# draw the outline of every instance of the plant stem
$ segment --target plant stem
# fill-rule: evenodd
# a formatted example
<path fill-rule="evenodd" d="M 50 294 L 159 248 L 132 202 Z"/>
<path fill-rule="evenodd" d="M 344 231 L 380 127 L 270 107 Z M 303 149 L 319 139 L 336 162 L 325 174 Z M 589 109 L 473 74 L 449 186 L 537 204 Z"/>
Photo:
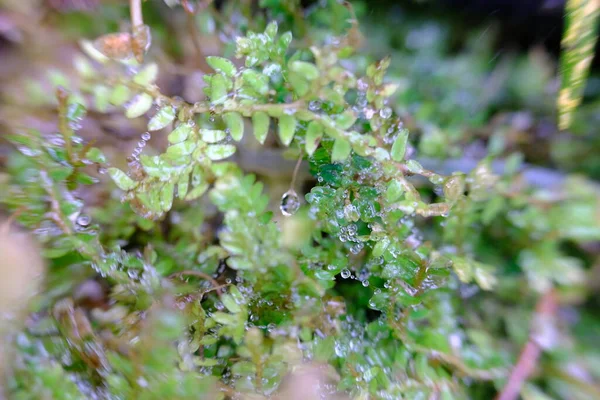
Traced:
<path fill-rule="evenodd" d="M 532 331 L 527 342 L 522 350 L 517 363 L 514 367 L 508 380 L 502 391 L 497 395 L 496 400 L 517 400 L 522 386 L 535 369 L 538 359 L 542 353 L 542 349 L 534 334 L 537 325 L 532 325 Z M 549 290 L 540 298 L 537 304 L 534 318 L 533 319 L 533 324 L 539 319 L 535 317 L 546 317 L 551 316 L 555 313 L 557 306 L 555 290 Z"/>
<path fill-rule="evenodd" d="M 142 12 L 141 7 L 141 1 L 143 0 L 130 0 L 130 12 L 132 29 L 138 26 L 144 25 Z"/>

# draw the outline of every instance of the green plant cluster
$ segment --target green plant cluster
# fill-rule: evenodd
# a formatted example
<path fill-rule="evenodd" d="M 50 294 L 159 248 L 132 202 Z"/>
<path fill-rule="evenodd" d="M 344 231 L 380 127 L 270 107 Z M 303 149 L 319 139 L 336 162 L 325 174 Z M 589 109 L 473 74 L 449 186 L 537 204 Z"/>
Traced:
<path fill-rule="evenodd" d="M 393 56 L 370 62 L 356 48 L 357 25 L 350 10 L 330 1 L 299 26 L 300 2 L 263 2 L 271 16 L 294 26 L 298 40 L 273 21 L 239 35 L 227 57 L 209 56 L 205 59 L 212 72 L 203 75 L 204 100 L 192 102 L 164 94 L 157 83 L 161 73 L 156 63 L 111 59 L 89 41 L 74 61 L 77 78 L 54 77 L 67 88 L 55 91 L 59 130 L 51 138 L 32 129 L 8 137 L 19 151 L 9 154 L 1 201 L 20 224 L 36 232 L 50 265 L 47 286 L 27 327 L 16 338 L 18 353 L 9 389 L 14 399 L 238 399 L 279 398 L 285 378 L 308 362 L 322 366 L 324 395 L 366 399 L 443 399 L 490 398 L 503 389 L 524 345 L 533 334 L 545 353 L 534 376 L 521 388 L 524 399 L 566 398 L 588 400 L 599 392 L 590 381 L 600 376 L 600 354 L 592 342 L 600 323 L 584 305 L 591 289 L 586 280 L 594 260 L 584 246 L 600 239 L 598 187 L 581 177 L 567 177 L 559 191 L 529 186 L 521 180 L 521 158 L 509 158 L 502 176 L 492 170 L 493 152 L 471 171 L 442 174 L 423 168 L 397 102 L 409 101 L 400 81 L 386 76 L 394 71 Z M 281 200 L 272 198 L 262 182 L 234 161 L 250 140 L 262 146 L 271 139 L 290 158 L 305 160 L 312 177 L 308 191 L 293 185 Z M 86 113 L 121 113 L 128 119 L 148 118 L 142 138 L 124 166 L 81 137 Z M 536 325 L 535 302 L 550 292 L 578 321 L 556 314 Z M 109 293 L 103 305 L 91 308 L 79 294 L 81 283 L 91 281 Z M 345 22 L 346 33 L 326 40 L 321 27 L 310 33 L 326 15 Z M 148 141 L 160 135 L 166 137 L 166 147 L 155 153 L 145 151 Z M 87 204 L 83 195 L 90 192 L 105 198 L 101 204 Z M 435 124 L 456 126 L 442 117 Z M 249 17 L 240 26 L 251 25 Z"/>

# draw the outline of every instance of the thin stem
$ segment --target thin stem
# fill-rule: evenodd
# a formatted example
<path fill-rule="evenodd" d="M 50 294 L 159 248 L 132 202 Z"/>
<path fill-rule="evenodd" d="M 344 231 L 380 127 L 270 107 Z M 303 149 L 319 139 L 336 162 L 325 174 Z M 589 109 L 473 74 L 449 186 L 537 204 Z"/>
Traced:
<path fill-rule="evenodd" d="M 217 289 L 217 293 L 220 295 L 221 294 L 221 290 L 216 288 L 220 288 L 220 286 L 218 282 L 213 278 L 209 275 L 203 272 L 199 271 L 188 270 L 184 270 L 184 271 L 177 272 L 170 275 L 169 278 L 174 278 L 184 276 L 193 276 L 201 278 L 210 282 L 213 287 L 213 289 Z"/>
<path fill-rule="evenodd" d="M 292 178 L 290 185 L 290 190 L 294 190 L 294 188 L 297 177 L 301 163 L 303 159 L 302 153 L 298 159 L 295 166 L 293 173 Z"/>
<path fill-rule="evenodd" d="M 132 29 L 138 26 L 144 25 L 142 12 L 141 5 L 141 1 L 143 0 L 130 0 L 130 12 Z"/>
<path fill-rule="evenodd" d="M 537 304 L 530 335 L 528 340 L 521 352 L 517 363 L 514 367 L 507 382 L 503 389 L 496 398 L 496 400 L 517 400 L 522 386 L 534 371 L 542 351 L 541 347 L 536 339 L 536 329 L 540 316 L 541 318 L 552 316 L 555 312 L 557 307 L 556 296 L 554 290 L 549 290 L 540 298 Z"/>

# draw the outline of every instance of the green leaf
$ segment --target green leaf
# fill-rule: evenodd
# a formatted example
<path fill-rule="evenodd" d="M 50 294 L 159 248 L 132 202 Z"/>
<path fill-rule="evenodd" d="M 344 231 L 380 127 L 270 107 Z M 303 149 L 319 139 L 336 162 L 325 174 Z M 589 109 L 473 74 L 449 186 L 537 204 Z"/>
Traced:
<path fill-rule="evenodd" d="M 211 317 L 218 323 L 225 325 L 234 325 L 238 322 L 236 316 L 222 312 L 214 312 Z"/>
<path fill-rule="evenodd" d="M 404 192 L 404 188 L 398 180 L 394 179 L 388 183 L 386 192 L 385 193 L 385 200 L 391 203 L 399 199 L 403 193 Z"/>
<path fill-rule="evenodd" d="M 323 135 L 323 128 L 321 124 L 317 121 L 311 121 L 308 126 L 307 129 L 305 143 L 305 148 L 308 155 L 312 155 L 316 150 Z"/>
<path fill-rule="evenodd" d="M 236 149 L 235 145 L 225 144 L 218 144 L 216 145 L 209 145 L 206 150 L 206 156 L 212 160 L 221 160 L 229 157 L 235 153 Z"/>
<path fill-rule="evenodd" d="M 211 77 L 210 83 L 210 99 L 213 104 L 221 104 L 225 102 L 228 94 L 226 78 L 224 75 L 216 74 Z"/>
<path fill-rule="evenodd" d="M 226 132 L 222 130 L 202 129 L 200 132 L 202 136 L 202 140 L 208 143 L 216 143 L 221 141 L 225 139 L 226 135 Z"/>
<path fill-rule="evenodd" d="M 178 156 L 184 156 L 192 154 L 196 147 L 196 142 L 190 139 L 180 143 L 172 145 L 167 148 L 166 154 L 177 157 Z"/>
<path fill-rule="evenodd" d="M 348 158 L 351 152 L 351 145 L 347 140 L 339 138 L 341 139 L 336 139 L 333 146 L 331 158 L 333 162 L 339 161 L 343 161 Z"/>
<path fill-rule="evenodd" d="M 86 108 L 81 104 L 77 103 L 73 103 L 68 105 L 67 112 L 67 119 L 70 121 L 78 121 L 82 119 L 85 115 L 86 113 Z"/>
<path fill-rule="evenodd" d="M 227 126 L 230 131 L 230 135 L 234 140 L 239 142 L 242 139 L 244 131 L 244 122 L 242 117 L 240 113 L 234 112 L 228 112 L 223 115 L 223 119 Z"/>
<path fill-rule="evenodd" d="M 204 194 L 207 190 L 209 186 L 207 182 L 202 182 L 197 186 L 192 189 L 192 191 L 191 189 L 185 197 L 185 200 L 189 201 L 198 198 Z"/>
<path fill-rule="evenodd" d="M 268 133 L 270 123 L 270 119 L 267 113 L 263 112 L 257 112 L 252 115 L 253 131 L 255 137 L 259 143 L 264 144 Z"/>
<path fill-rule="evenodd" d="M 168 141 L 173 144 L 179 143 L 187 139 L 192 132 L 193 128 L 189 123 L 180 123 L 168 136 Z"/>
<path fill-rule="evenodd" d="M 393 160 L 398 161 L 402 161 L 405 155 L 408 138 L 408 130 L 402 128 L 398 134 L 392 146 L 391 152 L 391 156 Z"/>
<path fill-rule="evenodd" d="M 108 169 L 108 173 L 115 183 L 120 189 L 124 191 L 128 191 L 133 189 L 138 186 L 138 182 L 133 180 L 122 171 L 116 168 L 112 167 Z"/>
<path fill-rule="evenodd" d="M 232 296 L 228 294 L 223 294 L 225 295 L 222 295 L 220 300 L 221 300 L 224 306 L 232 313 L 238 313 L 242 310 L 241 309 L 240 305 L 236 302 Z"/>
<path fill-rule="evenodd" d="M 188 192 L 189 184 L 189 177 L 186 173 L 180 177 L 180 178 L 177 184 L 177 194 L 178 198 L 183 199 L 185 198 Z"/>
<path fill-rule="evenodd" d="M 336 123 L 340 129 L 345 130 L 351 128 L 354 124 L 357 118 L 353 110 L 348 110 L 341 114 L 336 116 L 335 119 Z"/>
<path fill-rule="evenodd" d="M 158 67 L 156 63 L 151 63 L 147 65 L 135 75 L 134 74 L 133 81 L 142 86 L 147 86 L 153 84 L 156 80 L 158 76 Z"/>
<path fill-rule="evenodd" d="M 278 30 L 278 25 L 276 21 L 271 21 L 267 26 L 265 30 L 265 35 L 272 41 L 274 40 L 277 34 Z"/>
<path fill-rule="evenodd" d="M 131 96 L 131 92 L 129 88 L 124 85 L 120 84 L 115 86 L 111 93 L 109 97 L 109 102 L 114 105 L 118 106 L 122 105 L 129 100 Z"/>
<path fill-rule="evenodd" d="M 160 205 L 162 210 L 166 212 L 170 210 L 172 206 L 174 194 L 174 190 L 175 186 L 173 183 L 166 183 L 163 187 L 160 193 Z"/>
<path fill-rule="evenodd" d="M 285 146 L 289 146 L 294 136 L 296 128 L 296 120 L 294 116 L 285 114 L 279 118 L 279 127 L 278 131 L 280 140 Z"/>
<path fill-rule="evenodd" d="M 310 89 L 310 85 L 308 81 L 304 77 L 298 73 L 290 72 L 288 75 L 288 79 L 292 87 L 298 96 L 303 96 L 307 94 Z"/>
<path fill-rule="evenodd" d="M 245 83 L 250 86 L 253 90 L 262 95 L 266 95 L 269 90 L 269 78 L 265 75 L 251 69 L 247 69 L 242 72 L 242 78 Z"/>
<path fill-rule="evenodd" d="M 566 13 L 565 30 L 562 41 L 562 50 L 560 61 L 561 88 L 558 98 L 559 124 L 560 129 L 567 129 L 571 125 L 573 113 L 581 102 L 586 81 L 593 58 L 598 36 L 598 25 L 600 25 L 600 2 L 596 0 L 568 0 L 566 6 Z"/>
<path fill-rule="evenodd" d="M 85 158 L 95 163 L 104 163 L 106 162 L 106 158 L 99 148 L 91 147 L 87 152 Z"/>
<path fill-rule="evenodd" d="M 229 60 L 225 58 L 214 56 L 207 56 L 206 60 L 210 67 L 216 71 L 225 75 L 229 77 L 234 77 L 237 71 L 235 65 Z"/>
<path fill-rule="evenodd" d="M 164 128 L 171 123 L 174 119 L 176 115 L 175 109 L 172 106 L 168 105 L 161 108 L 150 120 L 148 124 L 148 131 L 154 131 L 159 130 Z"/>
<path fill-rule="evenodd" d="M 136 118 L 141 116 L 145 114 L 151 107 L 153 103 L 153 98 L 149 94 L 143 93 L 134 97 L 131 101 L 127 106 L 125 114 L 127 118 Z"/>
<path fill-rule="evenodd" d="M 290 70 L 297 73 L 303 77 L 308 80 L 316 80 L 319 76 L 319 71 L 317 67 L 313 64 L 308 62 L 300 61 L 294 61 L 290 63 Z"/>

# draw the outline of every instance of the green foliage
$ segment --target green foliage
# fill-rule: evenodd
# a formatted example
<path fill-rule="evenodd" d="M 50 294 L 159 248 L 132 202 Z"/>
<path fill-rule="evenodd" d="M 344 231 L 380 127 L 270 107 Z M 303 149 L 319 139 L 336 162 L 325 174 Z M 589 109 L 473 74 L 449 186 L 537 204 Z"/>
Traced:
<path fill-rule="evenodd" d="M 562 44 L 563 50 L 561 57 L 561 90 L 558 98 L 559 122 L 561 129 L 566 129 L 571 125 L 574 111 L 581 101 L 586 80 L 592 61 L 597 40 L 597 30 L 600 23 L 600 5 L 597 1 L 569 0 L 566 7 L 565 31 Z"/>
<path fill-rule="evenodd" d="M 545 353 L 539 373 L 523 388 L 522 395 L 584 398 L 596 389 L 569 372 L 572 364 L 597 377 L 599 354 L 579 331 L 599 325 L 581 305 L 587 296 L 586 278 L 591 262 L 584 246 L 600 239 L 598 186 L 582 178 L 568 177 L 559 192 L 523 184 L 518 166 L 497 174 L 491 166 L 502 151 L 492 152 L 470 171 L 442 173 L 427 169 L 419 156 L 451 154 L 457 143 L 441 126 L 458 134 L 466 116 L 449 117 L 455 109 L 420 115 L 419 140 L 405 128 L 403 102 L 410 103 L 415 92 L 403 89 L 392 56 L 372 61 L 370 55 L 355 54 L 357 28 L 350 9 L 332 0 L 303 20 L 299 2 L 261 2 L 267 13 L 298 34 L 298 38 L 242 8 L 239 29 L 245 30 L 221 56 L 207 56 L 200 101 L 166 95 L 158 86 L 161 70 L 157 64 L 118 60 L 87 46 L 75 60 L 76 80 L 54 78 L 71 89 L 57 91 L 58 133 L 50 138 L 33 129 L 8 137 L 18 150 L 10 153 L 1 201 L 21 224 L 37 233 L 50 264 L 48 288 L 40 300 L 38 316 L 19 334 L 16 367 L 9 386 L 15 398 L 261 399 L 280 395 L 286 377 L 307 362 L 324 364 L 332 384 L 322 390 L 361 399 L 488 398 L 503 387 L 530 331 L 527 320 L 537 318 L 533 307 L 537 299 L 553 292 L 562 306 L 593 323 L 573 326 L 558 318 L 540 328 Z M 92 114 L 119 113 L 147 128 L 127 165 L 83 139 L 86 110 Z M 253 146 L 278 148 L 309 165 L 308 191 L 298 198 L 295 173 L 280 206 L 273 182 L 244 170 L 242 161 Z M 101 282 L 107 293 L 99 306 L 83 302 L 80 287 L 89 282 Z M 322 22 L 327 15 L 333 25 L 326 32 L 345 33 L 325 42 Z M 144 151 L 147 142 L 159 136 L 165 139 L 156 151 Z M 95 188 L 102 202 L 94 203 L 82 196 Z M 487 120 L 487 108 L 472 122 L 475 126 Z M 192 17 L 211 19 L 215 16 L 208 11 Z M 457 61 L 459 73 L 470 61 Z M 474 78 L 465 76 L 457 85 Z"/>

